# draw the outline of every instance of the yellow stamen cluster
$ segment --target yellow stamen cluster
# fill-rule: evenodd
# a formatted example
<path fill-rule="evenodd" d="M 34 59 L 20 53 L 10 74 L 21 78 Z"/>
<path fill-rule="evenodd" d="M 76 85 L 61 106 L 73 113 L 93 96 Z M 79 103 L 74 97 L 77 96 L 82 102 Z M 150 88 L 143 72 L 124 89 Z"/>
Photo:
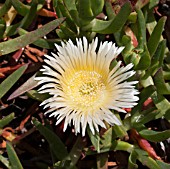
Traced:
<path fill-rule="evenodd" d="M 65 91 L 65 93 L 69 96 L 70 102 L 74 105 L 78 106 L 80 109 L 84 109 L 88 107 L 91 108 L 95 106 L 95 108 L 99 106 L 98 101 L 101 104 L 105 97 L 104 92 L 105 94 L 105 85 L 101 75 L 93 71 L 79 71 L 74 74 L 74 75 L 68 82 L 67 87 Z"/>

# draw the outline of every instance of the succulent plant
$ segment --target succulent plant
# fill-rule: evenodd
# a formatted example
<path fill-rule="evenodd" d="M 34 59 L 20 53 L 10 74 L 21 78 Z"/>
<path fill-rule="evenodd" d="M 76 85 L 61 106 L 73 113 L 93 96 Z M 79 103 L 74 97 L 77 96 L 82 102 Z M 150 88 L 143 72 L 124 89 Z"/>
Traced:
<path fill-rule="evenodd" d="M 169 127 L 170 119 L 170 105 L 169 101 L 170 87 L 170 66 L 169 51 L 165 28 L 167 17 L 159 13 L 157 4 L 164 3 L 157 0 L 136 1 L 120 0 L 53 0 L 49 2 L 44 0 L 7 0 L 0 3 L 0 53 L 2 64 L 0 70 L 0 78 L 2 78 L 0 86 L 0 97 L 2 101 L 10 104 L 10 100 L 14 101 L 22 95 L 35 102 L 26 114 L 22 115 L 22 121 L 19 115 L 11 111 L 7 114 L 2 110 L 9 110 L 2 104 L 0 110 L 3 118 L 0 121 L 0 131 L 2 140 L 1 147 L 0 161 L 6 168 L 21 169 L 25 166 L 22 160 L 22 155 L 19 156 L 17 151 L 13 145 L 17 145 L 19 150 L 23 145 L 20 141 L 26 137 L 29 138 L 32 133 L 35 133 L 35 128 L 39 131 L 39 135 L 44 138 L 49 147 L 42 153 L 48 152 L 50 157 L 47 161 L 45 160 L 36 161 L 36 168 L 61 168 L 74 169 L 82 167 L 80 158 L 83 152 L 84 156 L 96 155 L 98 162 L 90 167 L 101 169 L 103 160 L 106 169 L 109 154 L 116 152 L 124 151 L 128 152 L 128 169 L 140 168 L 140 162 L 144 165 L 151 169 L 155 169 L 170 168 L 170 166 L 165 158 L 161 157 L 158 151 L 156 152 L 152 145 L 157 144 L 168 157 L 170 157 L 164 148 L 169 146 L 170 131 Z M 40 94 L 37 90 L 37 82 L 34 81 L 35 74 L 40 74 L 39 69 L 43 61 L 37 51 L 46 53 L 55 52 L 54 43 L 60 45 L 62 41 L 66 42 L 70 39 L 75 43 L 77 38 L 81 38 L 86 37 L 89 43 L 97 36 L 100 42 L 111 41 L 119 46 L 125 46 L 121 54 L 117 59 L 122 61 L 122 65 L 133 64 L 136 73 L 130 80 L 140 82 L 135 86 L 140 92 L 138 105 L 131 109 L 127 109 L 127 114 L 123 115 L 114 110 L 116 118 L 120 119 L 122 125 L 116 125 L 112 127 L 106 123 L 107 130 L 101 129 L 99 133 L 94 134 L 88 128 L 86 137 L 77 136 L 75 141 L 75 137 L 72 132 L 65 133 L 72 142 L 68 150 L 66 147 L 69 143 L 63 139 L 61 132 L 62 124 L 59 128 L 59 134 L 52 130 L 53 126 L 48 118 L 40 122 L 41 116 L 31 113 L 33 111 L 40 114 L 41 110 L 38 104 L 48 98 L 49 94 Z M 22 133 L 23 126 L 29 121 L 29 128 L 26 133 Z M 113 60 L 110 67 L 112 70 L 118 61 Z M 16 119 L 19 121 L 16 128 L 11 123 Z M 38 147 L 33 147 L 33 151 Z M 29 119 L 32 115 L 33 120 Z M 4 60 L 8 62 L 8 66 Z"/>

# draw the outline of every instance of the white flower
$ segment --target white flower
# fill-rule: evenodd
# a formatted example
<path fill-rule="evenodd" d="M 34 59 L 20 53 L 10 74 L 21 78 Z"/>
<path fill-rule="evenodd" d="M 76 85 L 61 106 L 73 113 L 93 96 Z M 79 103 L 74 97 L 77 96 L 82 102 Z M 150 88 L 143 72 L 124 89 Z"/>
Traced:
<path fill-rule="evenodd" d="M 112 42 L 107 42 L 101 43 L 96 53 L 96 49 L 98 44 L 98 38 L 94 39 L 91 44 L 88 44 L 87 40 L 84 36 L 83 41 L 77 38 L 77 45 L 74 45 L 70 39 L 67 43 L 62 43 L 62 47 L 57 45 L 56 46 L 58 53 L 51 56 L 45 55 L 46 59 L 44 60 L 46 63 L 41 70 L 45 76 L 35 78 L 39 80 L 39 84 L 43 84 L 41 88 L 39 89 L 40 93 L 48 93 L 53 96 L 46 100 L 40 105 L 45 105 L 44 108 L 49 108 L 46 113 L 50 113 L 50 116 L 54 116 L 57 120 L 56 125 L 65 119 L 64 126 L 64 132 L 67 128 L 67 126 L 73 123 L 76 134 L 82 132 L 83 137 L 85 134 L 86 126 L 89 125 L 90 130 L 94 135 L 95 130 L 99 131 L 98 125 L 99 126 L 106 128 L 104 121 L 112 125 L 121 125 L 121 123 L 111 110 L 112 109 L 121 112 L 127 112 L 123 108 L 131 108 L 136 105 L 138 91 L 134 88 L 137 81 L 126 82 L 127 79 L 135 74 L 134 70 L 128 71 L 133 67 L 132 63 L 124 67 L 120 67 L 121 61 L 117 62 L 116 66 L 111 70 L 109 69 L 111 61 L 116 58 L 116 56 L 120 54 L 124 47 L 117 48 Z"/>

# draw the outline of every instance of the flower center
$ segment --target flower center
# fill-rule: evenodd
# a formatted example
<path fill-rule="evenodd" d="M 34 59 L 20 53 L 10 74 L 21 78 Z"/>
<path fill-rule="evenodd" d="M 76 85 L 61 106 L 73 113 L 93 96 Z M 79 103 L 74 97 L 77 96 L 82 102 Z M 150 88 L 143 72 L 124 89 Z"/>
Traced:
<path fill-rule="evenodd" d="M 67 85 L 66 93 L 69 99 L 69 103 L 71 103 L 71 105 L 80 110 L 90 110 L 94 109 L 99 108 L 105 97 L 105 90 L 106 88 L 101 75 L 96 72 L 92 71 L 77 71 L 69 81 Z"/>

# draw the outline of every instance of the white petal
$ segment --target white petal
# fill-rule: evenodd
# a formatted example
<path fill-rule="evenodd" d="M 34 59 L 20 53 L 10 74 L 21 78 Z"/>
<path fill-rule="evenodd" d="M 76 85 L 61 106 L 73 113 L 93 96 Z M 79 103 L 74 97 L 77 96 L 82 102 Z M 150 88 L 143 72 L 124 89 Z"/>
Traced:
<path fill-rule="evenodd" d="M 121 53 L 124 47 L 117 47 L 113 42 L 107 42 L 101 43 L 98 49 L 98 38 L 95 39 L 89 44 L 85 36 L 81 39 L 76 39 L 76 46 L 70 39 L 67 43 L 61 42 L 61 46 L 55 44 L 58 51 L 56 54 L 52 53 L 53 56 L 45 55 L 45 64 L 40 71 L 42 72 L 42 76 L 35 78 L 41 86 L 39 89 L 39 93 L 49 93 L 51 97 L 42 102 L 41 105 L 48 109 L 45 114 L 49 114 L 49 116 L 54 116 L 56 119 L 56 125 L 65 119 L 63 131 L 65 131 L 71 123 L 74 126 L 75 134 L 81 133 L 83 137 L 85 135 L 87 124 L 94 135 L 95 131 L 99 132 L 99 126 L 106 128 L 104 121 L 112 125 L 116 124 L 121 125 L 120 120 L 111 111 L 111 109 L 125 113 L 126 111 L 122 108 L 132 108 L 137 104 L 139 91 L 134 88 L 138 81 L 127 82 L 127 79 L 135 74 L 135 71 L 131 70 L 134 64 L 129 64 L 125 67 L 121 67 L 121 62 L 120 60 L 110 72 L 109 68 L 112 61 L 114 59 Z"/>

